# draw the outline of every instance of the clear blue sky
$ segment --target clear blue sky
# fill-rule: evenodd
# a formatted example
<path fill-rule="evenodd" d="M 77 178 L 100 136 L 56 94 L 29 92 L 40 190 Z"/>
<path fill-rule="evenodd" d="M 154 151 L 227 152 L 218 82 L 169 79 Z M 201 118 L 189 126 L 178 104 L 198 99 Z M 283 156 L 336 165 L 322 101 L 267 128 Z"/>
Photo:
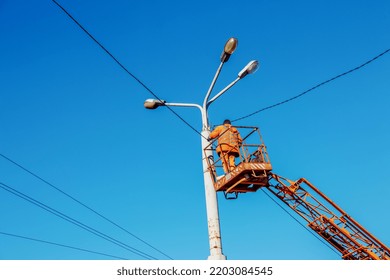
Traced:
<path fill-rule="evenodd" d="M 154 111 L 144 110 L 143 100 L 153 97 L 122 69 L 51 1 L 0 0 L 0 153 L 8 157 L 175 259 L 206 259 L 209 254 L 201 157 L 200 137 L 164 107 Z M 210 108 L 210 121 L 215 126 L 227 118 L 235 119 L 299 94 L 315 85 L 355 67 L 390 48 L 390 1 L 184 1 L 58 1 L 125 66 L 161 98 L 173 102 L 201 103 L 217 68 L 224 43 L 230 37 L 239 38 L 238 48 L 224 67 L 214 90 L 220 90 L 232 81 L 250 59 L 260 60 L 260 69 L 237 84 Z M 384 243 L 390 245 L 389 199 L 390 137 L 389 123 L 390 89 L 390 53 L 361 69 L 327 84 L 293 101 L 255 115 L 235 124 L 260 126 L 276 174 L 295 180 L 304 176 Z M 339 259 L 338 255 L 314 237 L 260 191 L 227 201 L 220 193 L 219 200 L 223 250 L 229 259 Z M 0 188 L 0 231 L 131 259 L 143 258 L 92 234 Z M 89 226 L 159 259 L 165 257 L 4 159 L 0 156 L 0 182 L 5 184 Z M 0 259 L 111 259 L 104 256 L 0 234 Z M 177 112 L 198 130 L 202 129 L 198 110 L 175 108 Z"/>

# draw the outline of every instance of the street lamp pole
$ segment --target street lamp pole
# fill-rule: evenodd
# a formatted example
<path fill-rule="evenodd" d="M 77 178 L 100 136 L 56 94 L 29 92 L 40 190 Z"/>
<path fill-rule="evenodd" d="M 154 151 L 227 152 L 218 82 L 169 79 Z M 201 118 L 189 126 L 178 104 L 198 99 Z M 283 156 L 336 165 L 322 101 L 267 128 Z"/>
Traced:
<path fill-rule="evenodd" d="M 208 168 L 207 159 L 213 156 L 211 149 L 204 150 L 210 143 L 209 141 L 210 129 L 207 122 L 207 112 L 205 112 L 206 120 L 203 120 L 203 126 L 201 144 L 202 142 L 202 152 L 204 151 L 202 158 L 203 173 L 204 177 L 205 197 L 207 215 L 209 240 L 210 254 L 208 258 L 210 260 L 226 260 L 226 256 L 222 253 L 222 247 L 220 225 L 217 195 L 213 185 L 211 174 Z"/>
<path fill-rule="evenodd" d="M 213 156 L 211 149 L 206 149 L 210 144 L 209 138 L 210 134 L 210 128 L 208 118 L 208 106 L 229 89 L 237 82 L 248 74 L 254 73 L 258 67 L 258 61 L 252 61 L 240 71 L 236 79 L 217 94 L 213 98 L 209 99 L 212 90 L 215 84 L 223 65 L 234 51 L 237 45 L 237 39 L 231 38 L 226 42 L 224 50 L 221 56 L 221 63 L 218 68 L 203 102 L 203 106 L 191 103 L 168 103 L 162 100 L 149 99 L 144 102 L 145 109 L 155 109 L 160 106 L 194 107 L 200 109 L 202 120 L 201 142 L 202 150 L 202 161 L 204 178 L 205 192 L 206 208 L 208 224 L 209 243 L 210 251 L 209 260 L 226 260 L 226 256 L 222 253 L 222 247 L 220 226 L 217 195 L 213 185 L 212 177 L 208 167 L 207 159 Z"/>

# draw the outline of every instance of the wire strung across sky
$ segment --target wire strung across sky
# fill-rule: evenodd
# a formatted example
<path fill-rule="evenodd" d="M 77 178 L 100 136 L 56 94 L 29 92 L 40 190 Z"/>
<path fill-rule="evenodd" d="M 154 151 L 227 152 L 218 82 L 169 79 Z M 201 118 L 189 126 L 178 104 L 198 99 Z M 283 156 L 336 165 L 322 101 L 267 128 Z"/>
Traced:
<path fill-rule="evenodd" d="M 124 243 L 101 232 L 85 224 L 74 219 L 63 213 L 52 208 L 45 204 L 40 202 L 8 185 L 0 182 L 0 188 L 1 188 L 41 208 L 79 227 L 93 234 L 102 238 L 123 248 L 124 249 L 129 251 L 143 258 L 151 260 L 151 259 L 158 260 L 154 257 Z"/>
<path fill-rule="evenodd" d="M 63 247 L 76 250 L 100 255 L 122 260 L 128 260 L 125 258 L 121 257 L 95 251 L 81 248 L 68 245 L 66 245 L 54 242 L 38 239 L 30 237 L 23 236 L 10 233 L 2 232 L 0 232 L 0 234 L 7 236 L 24 239 L 37 242 L 44 243 L 57 246 Z"/>
<path fill-rule="evenodd" d="M 8 157 L 0 153 L 0 156 L 29 174 L 33 176 L 41 181 L 47 185 L 53 188 L 62 194 L 66 196 L 74 201 L 92 212 L 107 221 L 120 229 L 130 235 L 161 254 L 172 260 L 170 256 L 153 246 L 149 243 L 132 233 L 118 224 L 106 217 L 90 207 L 83 203 L 79 200 L 62 190 L 46 180 L 14 161 Z"/>
<path fill-rule="evenodd" d="M 372 62 L 378 59 L 390 51 L 390 49 L 388 49 L 383 52 L 369 60 L 358 66 L 345 72 L 318 84 L 307 90 L 297 95 L 285 100 L 269 106 L 263 108 L 252 113 L 236 119 L 232 120 L 232 122 L 234 122 L 245 119 L 261 112 L 270 109 L 274 108 L 283 104 L 287 103 L 304 95 L 326 84 L 351 73 L 362 68 Z"/>
<path fill-rule="evenodd" d="M 56 4 L 66 15 L 84 31 L 93 41 L 111 57 L 122 69 L 134 79 L 145 89 L 152 95 L 161 102 L 165 102 L 161 99 L 148 87 L 138 78 L 123 65 L 109 50 L 105 47 L 87 30 L 63 7 L 57 2 L 57 1 L 53 0 L 51 1 Z M 175 111 L 170 107 L 166 106 L 168 109 L 182 121 L 195 132 L 203 137 L 200 132 L 196 129 Z"/>
<path fill-rule="evenodd" d="M 258 110 L 252 113 L 236 119 L 231 121 L 234 122 L 248 118 L 263 111 L 276 107 L 289 102 L 302 96 L 320 87 L 341 77 L 349 74 L 355 71 L 360 69 L 365 66 L 381 57 L 390 51 L 390 49 L 388 49 L 366 62 L 356 67 L 336 76 L 318 84 L 315 86 L 297 95 L 283 101 L 277 103 Z M 67 16 L 83 30 L 86 34 L 108 54 L 120 67 L 134 79 L 151 94 L 157 99 L 162 102 L 164 101 L 161 99 L 148 87 L 138 78 L 132 73 L 106 48 L 90 33 L 63 7 L 55 0 L 52 0 Z M 200 132 L 196 129 L 190 124 L 182 117 L 169 106 L 165 106 L 174 114 L 190 128 L 195 132 L 203 137 Z"/>

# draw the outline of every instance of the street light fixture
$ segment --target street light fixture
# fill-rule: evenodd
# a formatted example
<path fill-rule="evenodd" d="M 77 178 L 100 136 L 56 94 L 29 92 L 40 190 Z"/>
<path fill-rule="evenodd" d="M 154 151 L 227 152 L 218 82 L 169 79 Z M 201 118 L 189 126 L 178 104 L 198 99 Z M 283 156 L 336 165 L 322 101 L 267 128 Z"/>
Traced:
<path fill-rule="evenodd" d="M 227 62 L 230 57 L 230 56 L 235 50 L 238 44 L 238 40 L 235 38 L 230 38 L 225 44 L 224 50 L 222 54 L 221 55 L 221 62 L 223 63 Z"/>
<path fill-rule="evenodd" d="M 201 134 L 202 152 L 203 157 L 202 159 L 204 179 L 205 189 L 206 209 L 207 213 L 210 253 L 209 260 L 226 260 L 226 256 L 222 252 L 222 245 L 221 238 L 217 196 L 213 184 L 212 177 L 208 168 L 207 159 L 213 156 L 212 151 L 204 148 L 210 145 L 209 137 L 210 135 L 210 128 L 208 120 L 208 112 L 207 112 L 209 105 L 229 89 L 236 83 L 247 75 L 255 72 L 258 68 L 259 63 L 255 60 L 251 61 L 238 73 L 238 77 L 232 82 L 213 97 L 214 98 L 209 99 L 212 90 L 215 84 L 224 63 L 227 62 L 230 56 L 236 48 L 238 42 L 236 38 L 230 38 L 226 43 L 221 58 L 221 62 L 206 94 L 202 106 L 198 104 L 188 103 L 171 103 L 158 99 L 147 99 L 144 103 L 144 107 L 147 109 L 155 109 L 161 106 L 195 107 L 200 110 L 202 118 L 202 130 Z"/>
<path fill-rule="evenodd" d="M 258 61 L 254 60 L 252 60 L 238 73 L 238 76 L 240 79 L 244 78 L 247 74 L 251 74 L 257 71 L 259 65 Z"/>
<path fill-rule="evenodd" d="M 144 101 L 144 107 L 147 109 L 155 109 L 159 107 L 159 106 L 163 106 L 165 102 L 164 100 L 150 99 L 148 99 Z"/>

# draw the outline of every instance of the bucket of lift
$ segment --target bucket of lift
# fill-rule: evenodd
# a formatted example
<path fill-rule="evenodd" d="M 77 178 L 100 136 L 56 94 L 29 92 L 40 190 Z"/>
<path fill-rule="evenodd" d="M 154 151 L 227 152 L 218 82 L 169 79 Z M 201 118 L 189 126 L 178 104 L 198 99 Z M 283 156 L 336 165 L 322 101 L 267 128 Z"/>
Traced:
<path fill-rule="evenodd" d="M 258 127 L 239 126 L 235 126 L 239 131 L 243 140 L 239 148 L 239 152 L 235 161 L 235 167 L 230 168 L 228 173 L 225 173 L 222 167 L 223 151 L 218 155 L 216 151 L 218 140 L 223 134 L 214 140 L 205 148 L 204 152 L 212 150 L 213 156 L 207 158 L 209 172 L 210 172 L 214 185 L 215 191 L 223 191 L 227 199 L 236 199 L 239 193 L 256 192 L 260 187 L 268 186 L 269 176 L 272 168 L 265 145 L 264 144 Z M 224 133 L 228 133 L 227 129 Z"/>

